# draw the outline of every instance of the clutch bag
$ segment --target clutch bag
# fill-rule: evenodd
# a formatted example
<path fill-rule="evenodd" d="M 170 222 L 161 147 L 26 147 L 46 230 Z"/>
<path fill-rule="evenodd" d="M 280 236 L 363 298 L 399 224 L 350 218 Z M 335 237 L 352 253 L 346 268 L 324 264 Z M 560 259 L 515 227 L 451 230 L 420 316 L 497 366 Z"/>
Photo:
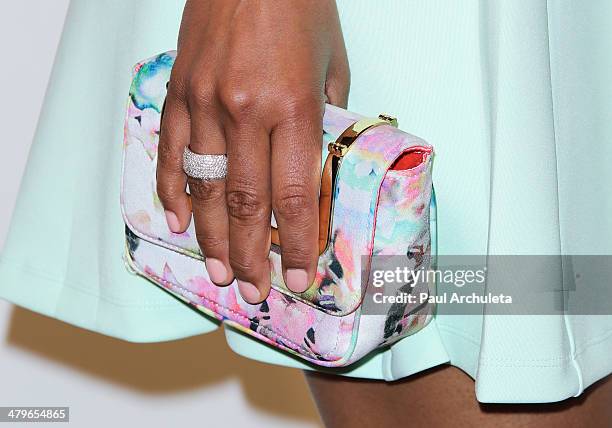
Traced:
<path fill-rule="evenodd" d="M 217 287 L 209 279 L 192 222 L 186 233 L 173 234 L 167 226 L 162 205 L 156 193 L 157 148 L 163 104 L 176 52 L 170 51 L 138 63 L 134 68 L 125 117 L 121 193 L 121 204 L 126 236 L 125 258 L 128 268 L 203 312 L 257 339 L 316 365 L 331 367 L 347 366 L 373 351 L 419 331 L 433 318 L 433 303 L 398 301 L 384 308 L 373 303 L 377 288 L 372 281 L 373 270 L 380 265 L 376 260 L 399 260 L 414 271 L 430 269 L 435 259 L 435 198 L 432 182 L 433 148 L 421 139 L 398 129 L 396 120 L 386 115 L 370 119 L 328 104 L 325 109 L 322 140 L 322 174 L 319 203 L 320 218 L 318 267 L 315 281 L 306 292 L 297 295 L 287 288 L 282 279 L 278 235 L 275 222 L 271 219 L 271 245 L 272 288 L 268 298 L 259 305 L 248 304 L 241 298 L 235 282 L 226 287 Z M 435 285 L 424 276 L 408 283 L 386 286 L 385 295 L 409 294 L 427 296 L 434 292 Z"/>

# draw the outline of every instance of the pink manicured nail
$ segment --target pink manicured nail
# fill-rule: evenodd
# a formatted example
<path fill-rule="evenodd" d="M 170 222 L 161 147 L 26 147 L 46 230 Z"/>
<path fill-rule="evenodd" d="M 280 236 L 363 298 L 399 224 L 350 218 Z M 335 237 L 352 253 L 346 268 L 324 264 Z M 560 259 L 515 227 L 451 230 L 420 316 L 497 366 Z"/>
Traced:
<path fill-rule="evenodd" d="M 208 273 L 211 280 L 216 284 L 222 285 L 226 283 L 227 279 L 227 270 L 224 264 L 220 260 L 213 258 L 206 258 L 205 263 L 206 268 Z"/>
<path fill-rule="evenodd" d="M 173 212 L 166 210 L 165 209 L 165 214 L 167 223 L 170 230 L 174 233 L 179 233 L 180 231 L 180 225 L 177 216 Z"/>
<path fill-rule="evenodd" d="M 253 304 L 259 303 L 261 299 L 261 296 L 258 289 L 252 284 L 248 282 L 237 280 L 238 286 L 240 293 L 246 302 Z"/>
<path fill-rule="evenodd" d="M 308 276 L 305 270 L 299 269 L 287 269 L 286 274 L 287 284 L 286 284 L 289 289 L 297 293 L 301 293 L 305 291 L 309 288 Z"/>

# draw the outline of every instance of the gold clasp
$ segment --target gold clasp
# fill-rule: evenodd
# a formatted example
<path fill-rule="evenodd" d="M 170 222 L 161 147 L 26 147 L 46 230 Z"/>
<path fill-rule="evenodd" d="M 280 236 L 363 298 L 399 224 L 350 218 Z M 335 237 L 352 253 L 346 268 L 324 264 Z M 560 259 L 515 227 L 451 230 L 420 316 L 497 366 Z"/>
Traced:
<path fill-rule="evenodd" d="M 336 185 L 336 180 L 342 159 L 346 154 L 355 140 L 366 131 L 372 128 L 383 125 L 390 125 L 394 127 L 398 127 L 398 122 L 396 118 L 386 114 L 381 114 L 376 118 L 365 118 L 354 123 L 345 130 L 335 141 L 328 144 L 328 148 L 329 154 L 325 162 L 322 173 L 319 200 L 319 253 L 322 254 L 326 249 L 329 243 L 331 232 L 334 204 L 334 189 Z M 271 233 L 271 242 L 276 245 L 281 245 L 278 230 L 272 226 Z"/>
<path fill-rule="evenodd" d="M 376 118 L 366 118 L 356 122 L 345 130 L 335 141 L 328 144 L 328 150 L 331 155 L 338 157 L 343 157 L 353 143 L 361 134 L 370 129 L 382 125 L 389 125 L 397 127 L 398 123 L 396 118 L 386 114 L 381 114 Z"/>

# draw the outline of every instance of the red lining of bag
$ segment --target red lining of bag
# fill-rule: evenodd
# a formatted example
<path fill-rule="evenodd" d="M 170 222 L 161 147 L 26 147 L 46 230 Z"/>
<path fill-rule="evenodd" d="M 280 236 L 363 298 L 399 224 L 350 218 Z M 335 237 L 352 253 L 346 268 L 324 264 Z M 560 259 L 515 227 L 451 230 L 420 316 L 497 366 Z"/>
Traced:
<path fill-rule="evenodd" d="M 425 147 L 417 146 L 411 149 L 402 155 L 391 164 L 390 170 L 409 170 L 414 168 L 420 165 L 426 161 L 431 152 L 431 149 Z"/>

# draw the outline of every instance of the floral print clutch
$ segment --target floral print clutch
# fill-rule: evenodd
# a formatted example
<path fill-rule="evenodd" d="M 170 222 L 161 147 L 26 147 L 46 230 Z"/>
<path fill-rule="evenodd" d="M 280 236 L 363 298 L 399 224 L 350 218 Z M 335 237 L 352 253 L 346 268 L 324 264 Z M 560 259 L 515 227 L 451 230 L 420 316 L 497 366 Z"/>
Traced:
<path fill-rule="evenodd" d="M 174 234 L 168 229 L 162 206 L 156 193 L 157 146 L 166 87 L 176 55 L 172 50 L 141 62 L 134 68 L 125 117 L 121 203 L 126 235 L 125 261 L 128 268 L 202 311 L 270 345 L 291 353 L 313 364 L 330 367 L 347 366 L 376 349 L 390 344 L 423 328 L 433 316 L 433 305 L 399 300 L 383 310 L 372 304 L 372 272 L 379 264 L 375 260 L 401 260 L 412 269 L 430 269 L 435 248 L 435 201 L 432 182 L 433 148 L 421 139 L 397 129 L 393 118 L 382 115 L 372 120 L 328 104 L 324 115 L 322 143 L 323 172 L 320 208 L 327 218 L 319 237 L 321 251 L 315 283 L 305 293 L 297 294 L 287 289 L 282 278 L 280 258 L 272 223 L 272 289 L 268 298 L 261 304 L 251 305 L 242 300 L 235 283 L 227 287 L 218 287 L 209 280 L 192 223 L 186 233 Z M 415 295 L 430 295 L 435 285 L 425 280 L 385 287 L 386 296 L 408 291 Z"/>

